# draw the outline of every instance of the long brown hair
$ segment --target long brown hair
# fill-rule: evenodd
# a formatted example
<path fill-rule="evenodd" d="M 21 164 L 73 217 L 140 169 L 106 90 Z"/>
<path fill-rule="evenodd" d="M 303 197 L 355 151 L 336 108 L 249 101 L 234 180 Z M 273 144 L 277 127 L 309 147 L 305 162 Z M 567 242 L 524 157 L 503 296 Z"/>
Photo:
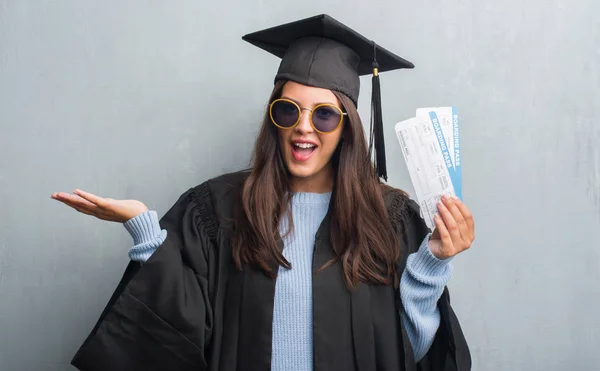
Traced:
<path fill-rule="evenodd" d="M 360 282 L 398 285 L 398 274 L 395 269 L 400 250 L 384 205 L 381 186 L 369 157 L 367 144 L 361 120 L 354 103 L 344 94 L 334 92 L 347 114 L 340 142 L 332 158 L 335 176 L 331 202 L 331 242 L 337 258 L 324 265 L 323 269 L 337 261 L 341 261 L 347 286 L 353 288 Z M 290 177 L 281 156 L 276 128 L 272 124 L 267 110 L 254 147 L 251 171 L 243 186 L 241 197 L 241 207 L 235 215 L 232 241 L 233 257 L 236 267 L 241 270 L 244 264 L 254 265 L 271 277 L 275 277 L 274 262 L 286 268 L 292 268 L 278 247 L 278 228 L 281 217 L 287 213 L 290 219 L 290 228 L 294 228 L 289 206 L 292 195 Z M 278 81 L 272 93 L 268 103 L 280 97 L 285 81 Z"/>

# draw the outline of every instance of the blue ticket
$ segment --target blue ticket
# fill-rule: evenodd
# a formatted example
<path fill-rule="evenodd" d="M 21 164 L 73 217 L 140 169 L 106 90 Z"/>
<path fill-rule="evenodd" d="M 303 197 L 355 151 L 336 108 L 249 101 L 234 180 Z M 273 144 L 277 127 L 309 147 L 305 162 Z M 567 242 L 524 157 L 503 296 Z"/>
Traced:
<path fill-rule="evenodd" d="M 456 194 L 462 201 L 462 168 L 461 164 L 460 141 L 460 125 L 458 111 L 457 107 L 452 107 L 452 131 L 454 139 L 453 141 L 454 153 L 454 159 L 455 179 L 456 183 L 454 185 Z"/>
<path fill-rule="evenodd" d="M 423 117 L 427 116 L 430 119 L 432 126 L 436 132 L 440 148 L 446 149 L 441 151 L 450 158 L 452 167 L 448 169 L 451 177 L 455 195 L 462 200 L 462 173 L 460 143 L 460 123 L 457 107 L 436 107 L 434 108 L 422 108 L 417 110 L 416 115 Z"/>

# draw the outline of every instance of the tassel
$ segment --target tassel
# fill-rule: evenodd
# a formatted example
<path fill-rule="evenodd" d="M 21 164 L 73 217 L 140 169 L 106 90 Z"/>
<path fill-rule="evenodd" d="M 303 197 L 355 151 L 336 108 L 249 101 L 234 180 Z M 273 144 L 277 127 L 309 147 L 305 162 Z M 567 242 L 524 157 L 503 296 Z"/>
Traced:
<path fill-rule="evenodd" d="M 373 70 L 372 85 L 371 110 L 370 137 L 369 150 L 369 157 L 373 159 L 373 148 L 374 150 L 374 159 L 375 171 L 378 178 L 382 178 L 387 182 L 387 174 L 385 150 L 382 113 L 380 80 L 378 73 L 378 65 L 375 54 L 376 45 L 373 42 L 374 48 Z"/>

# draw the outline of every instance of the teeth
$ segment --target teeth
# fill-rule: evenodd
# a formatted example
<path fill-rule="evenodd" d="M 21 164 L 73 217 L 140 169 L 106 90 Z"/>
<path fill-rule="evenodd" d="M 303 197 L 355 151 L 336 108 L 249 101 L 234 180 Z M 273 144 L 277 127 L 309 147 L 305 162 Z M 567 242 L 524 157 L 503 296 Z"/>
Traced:
<path fill-rule="evenodd" d="M 316 147 L 316 145 L 309 143 L 294 143 L 294 145 L 300 148 L 304 148 L 304 149 Z"/>

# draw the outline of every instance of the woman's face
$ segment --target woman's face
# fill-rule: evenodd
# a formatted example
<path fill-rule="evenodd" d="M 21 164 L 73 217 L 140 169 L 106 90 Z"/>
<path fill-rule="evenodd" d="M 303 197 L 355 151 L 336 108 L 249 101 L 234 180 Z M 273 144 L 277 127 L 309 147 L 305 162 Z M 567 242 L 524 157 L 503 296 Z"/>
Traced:
<path fill-rule="evenodd" d="M 324 192 L 331 189 L 333 182 L 333 168 L 331 162 L 331 158 L 339 143 L 341 136 L 343 124 L 334 131 L 329 133 L 319 133 L 311 126 L 310 117 L 311 112 L 303 108 L 313 109 L 317 105 L 323 103 L 330 103 L 342 108 L 337 98 L 330 90 L 303 85 L 289 80 L 283 88 L 281 97 L 294 101 L 302 108 L 301 113 L 300 121 L 293 129 L 285 129 L 277 128 L 280 146 L 283 159 L 289 172 L 293 178 L 294 191 L 303 191 Z"/>

